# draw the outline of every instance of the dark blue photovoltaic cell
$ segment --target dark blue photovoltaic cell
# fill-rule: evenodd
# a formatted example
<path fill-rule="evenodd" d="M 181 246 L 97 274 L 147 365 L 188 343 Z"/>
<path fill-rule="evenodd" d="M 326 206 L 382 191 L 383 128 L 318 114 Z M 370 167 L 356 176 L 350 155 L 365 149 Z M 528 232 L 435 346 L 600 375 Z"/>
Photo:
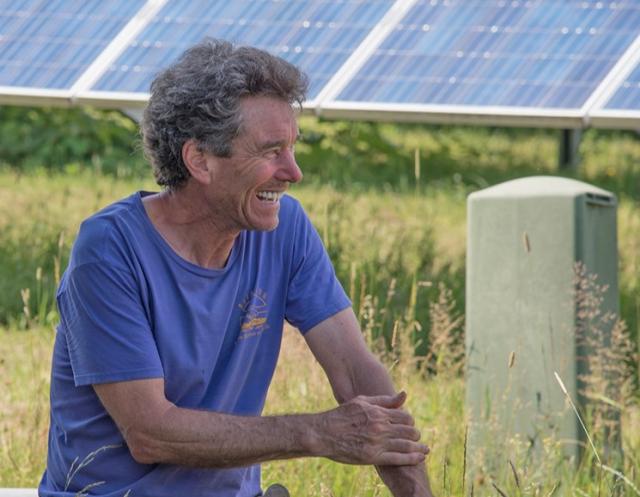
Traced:
<path fill-rule="evenodd" d="M 640 63 L 631 73 L 619 87 L 604 108 L 606 109 L 625 110 L 640 110 Z"/>
<path fill-rule="evenodd" d="M 144 0 L 39 0 L 0 0 L 0 86 L 12 86 L 53 89 L 69 89 L 79 77 L 144 4 Z"/>
<path fill-rule="evenodd" d="M 307 73 L 310 79 L 309 97 L 313 98 L 323 87 L 393 4 L 393 0 L 237 0 L 231 1 L 171 0 L 96 84 L 92 90 L 146 92 L 155 74 L 174 60 L 188 47 L 208 36 L 224 39 L 239 44 L 256 46 L 278 55 L 295 64 Z"/>
<path fill-rule="evenodd" d="M 615 1 L 535 0 L 420 0 L 384 41 L 340 94 L 337 100 L 367 102 L 492 106 L 516 106 L 546 108 L 580 108 L 640 32 L 640 4 L 637 0 Z"/>

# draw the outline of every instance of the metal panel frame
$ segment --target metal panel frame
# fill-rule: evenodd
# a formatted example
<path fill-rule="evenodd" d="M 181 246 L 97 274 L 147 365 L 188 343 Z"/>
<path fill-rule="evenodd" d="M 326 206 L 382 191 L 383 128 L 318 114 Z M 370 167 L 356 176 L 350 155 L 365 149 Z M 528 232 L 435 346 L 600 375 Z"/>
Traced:
<path fill-rule="evenodd" d="M 91 90 L 87 90 L 72 96 L 67 96 L 71 103 L 79 105 L 88 105 L 103 108 L 130 109 L 134 111 L 145 107 L 150 96 L 147 92 L 143 93 L 131 92 L 114 92 Z M 316 114 L 318 106 L 316 99 L 303 102 L 302 112 L 309 115 Z M 2 102 L 2 87 L 0 87 L 0 102 Z"/>
<path fill-rule="evenodd" d="M 146 104 L 150 95 L 149 93 L 121 92 L 115 92 L 86 90 L 75 94 L 72 97 L 73 103 L 81 105 L 89 105 L 104 108 L 143 108 Z"/>
<path fill-rule="evenodd" d="M 67 107 L 72 105 L 72 94 L 70 90 L 48 89 L 43 89 L 28 87 L 18 87 L 0 86 L 0 104 L 9 105 L 23 105 L 28 106 L 32 105 L 36 106 L 43 105 L 62 106 Z"/>
<path fill-rule="evenodd" d="M 640 110 L 606 109 L 606 105 L 615 94 L 626 79 L 640 63 L 640 34 L 634 41 L 588 100 L 583 107 L 585 113 L 587 126 L 621 129 L 633 129 L 640 130 Z"/>
<path fill-rule="evenodd" d="M 640 110 L 621 110 L 599 109 L 589 113 L 588 118 L 590 127 L 598 128 L 619 129 L 623 129 L 640 131 Z"/>
<path fill-rule="evenodd" d="M 323 117 L 338 119 L 356 119 L 402 122 L 449 124 L 463 124 L 496 125 L 549 128 L 581 128 L 585 126 L 584 113 L 579 109 L 545 109 L 525 107 L 509 107 L 433 105 L 368 103 L 343 101 L 326 103 L 316 109 L 316 114 Z"/>
<path fill-rule="evenodd" d="M 583 106 L 583 110 L 587 113 L 596 109 L 603 109 L 619 88 L 620 86 L 633 70 L 640 61 L 640 35 L 638 35 L 634 41 L 595 90 Z"/>

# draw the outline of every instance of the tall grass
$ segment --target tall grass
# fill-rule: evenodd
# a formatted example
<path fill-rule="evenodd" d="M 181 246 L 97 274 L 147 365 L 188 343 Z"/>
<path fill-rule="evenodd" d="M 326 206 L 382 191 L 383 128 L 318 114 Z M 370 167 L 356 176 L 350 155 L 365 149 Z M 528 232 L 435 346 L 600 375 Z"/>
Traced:
<path fill-rule="evenodd" d="M 352 296 L 356 309 L 367 305 L 362 298 L 366 295 L 377 305 L 382 302 L 386 309 L 385 318 L 375 324 L 376 335 L 384 331 L 402 311 L 416 279 L 419 286 L 417 311 L 419 320 L 428 326 L 428 302 L 435 294 L 435 290 L 421 282 L 443 280 L 460 296 L 463 288 L 464 224 L 464 206 L 458 205 L 458 199 L 436 192 L 425 197 L 395 193 L 344 193 L 331 188 L 296 187 L 292 191 L 304 204 L 327 246 L 341 281 Z M 0 255 L 0 273 L 6 276 L 0 280 L 0 322 L 23 328 L 30 324 L 53 324 L 56 320 L 54 298 L 56 282 L 60 269 L 66 266 L 69 250 L 81 221 L 92 213 L 111 202 L 140 188 L 155 189 L 150 182 L 142 185 L 88 173 L 74 177 L 66 175 L 40 175 L 20 176 L 11 172 L 0 173 Z M 439 223 L 452 226 L 443 231 L 443 237 L 436 236 Z M 393 293 L 388 290 L 393 280 L 395 287 Z"/>
<path fill-rule="evenodd" d="M 51 357 L 53 333 L 52 329 L 38 326 L 27 332 L 0 328 L 0 487 L 35 487 L 39 481 L 45 461 L 46 440 L 49 420 L 48 404 L 49 392 L 49 373 Z"/>
<path fill-rule="evenodd" d="M 635 495 L 623 478 L 640 487 L 640 416 L 634 384 L 616 398 L 609 390 L 595 394 L 623 407 L 615 412 L 622 422 L 621 443 L 626 458 L 610 471 L 596 467 L 593 452 L 586 450 L 576 472 L 573 463 L 564 459 L 560 440 L 545 439 L 542 463 L 531 464 L 526 439 L 503 431 L 492 440 L 503 450 L 503 456 L 482 467 L 482 454 L 468 454 L 467 433 L 460 347 L 464 326 L 464 275 L 466 196 L 476 189 L 521 175 L 554 173 L 556 134 L 544 131 L 524 132 L 486 129 L 428 127 L 312 122 L 303 121 L 303 132 L 311 130 L 299 148 L 300 161 L 307 173 L 306 182 L 292 189 L 308 211 L 330 253 L 339 277 L 352 299 L 368 343 L 389 368 L 398 386 L 409 392 L 408 405 L 433 452 L 428 459 L 433 488 L 438 495 L 576 496 Z M 66 265 L 69 249 L 82 219 L 103 206 L 138 189 L 156 189 L 151 182 L 135 182 L 82 170 L 70 174 L 30 173 L 0 170 L 0 422 L 0 486 L 36 486 L 44 465 L 47 423 L 49 362 L 56 314 L 53 296 L 60 271 Z M 578 173 L 564 173 L 615 191 L 619 198 L 619 229 L 621 316 L 627 324 L 617 329 L 627 345 L 637 343 L 640 331 L 640 173 L 635 166 L 640 155 L 639 143 L 629 134 L 589 132 L 583 142 L 583 167 Z M 290 487 L 293 496 L 388 496 L 371 468 L 340 465 L 320 459 L 267 463 L 264 470 L 265 483 L 279 481 Z M 327 381 L 295 330 L 287 330 L 276 375 L 267 403 L 268 413 L 315 411 L 335 405 Z M 605 451 L 595 411 L 582 413 L 598 449 Z M 480 470 L 470 480 L 465 460 L 475 461 Z M 636 349 L 632 346 L 622 356 L 633 359 Z M 608 354 L 610 344 L 597 346 Z"/>
<path fill-rule="evenodd" d="M 389 368 L 397 386 L 409 392 L 408 405 L 425 440 L 433 448 L 427 463 L 436 495 L 574 496 L 579 495 L 600 496 L 631 495 L 640 484 L 637 464 L 640 453 L 640 412 L 633 402 L 622 413 L 625 461 L 614 467 L 599 465 L 592 451 L 585 451 L 585 456 L 577 467 L 563 456 L 561 440 L 545 439 L 542 457 L 533 464 L 524 439 L 502 429 L 493 442 L 502 448 L 502 456 L 493 461 L 489 472 L 484 465 L 469 482 L 465 475 L 468 469 L 465 463 L 467 421 L 464 406 L 464 383 L 457 371 L 457 363 L 426 375 L 415 355 L 408 335 L 413 329 L 410 319 L 413 311 L 407 305 L 407 317 L 394 324 L 393 349 L 385 348 L 381 341 L 367 336 L 373 348 Z M 0 454 L 0 486 L 35 486 L 43 470 L 45 457 L 48 368 L 53 334 L 49 328 L 35 327 L 27 331 L 1 330 L 0 371 L 6 388 L 0 389 L 0 401 L 4 407 L 0 416 L 1 449 Z M 264 485 L 275 482 L 285 483 L 293 495 L 301 497 L 336 496 L 390 496 L 371 467 L 341 465 L 325 459 L 301 459 L 264 464 Z M 328 382 L 297 331 L 286 327 L 281 356 L 267 400 L 266 412 L 270 414 L 319 411 L 335 405 Z M 446 325 L 439 328 L 443 335 L 433 343 L 451 340 L 452 327 Z M 474 452 L 467 455 L 477 465 L 482 463 L 482 454 Z M 439 304 L 448 309 L 447 292 L 443 291 Z M 597 437 L 593 437 L 598 451 L 604 450 Z M 587 429 L 594 430 L 587 416 Z"/>
<path fill-rule="evenodd" d="M 575 399 L 570 396 L 562 378 L 555 372 L 557 393 L 564 393 L 566 401 L 535 411 L 517 391 L 524 386 L 522 377 L 513 382 L 521 361 L 512 353 L 503 365 L 490 365 L 491 369 L 503 367 L 506 372 L 506 387 L 492 395 L 493 400 L 482 406 L 482 413 L 475 412 L 472 421 L 473 440 L 472 475 L 469 484 L 472 488 L 488 485 L 501 495 L 634 495 L 637 489 L 638 449 L 637 419 L 639 408 L 635 370 L 638 363 L 638 356 L 625 323 L 612 313 L 602 310 L 607 287 L 598 283 L 597 275 L 589 274 L 583 264 L 575 264 L 575 291 L 572 297 L 577 320 L 575 329 L 567 330 L 576 346 L 578 363 L 577 374 L 578 395 Z M 577 435 L 568 437 L 569 427 L 578 429 Z M 542 370 L 538 374 L 550 376 L 551 371 Z M 523 413 L 528 419 L 524 425 L 521 418 Z M 513 428 L 520 421 L 520 429 Z M 529 367 L 527 374 L 535 373 Z M 575 377 L 564 381 L 576 381 Z"/>

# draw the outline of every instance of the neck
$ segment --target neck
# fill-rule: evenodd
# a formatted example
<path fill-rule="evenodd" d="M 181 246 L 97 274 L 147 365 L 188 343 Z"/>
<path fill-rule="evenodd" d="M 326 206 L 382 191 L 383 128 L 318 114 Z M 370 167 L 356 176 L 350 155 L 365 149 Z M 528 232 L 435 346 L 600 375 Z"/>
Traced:
<path fill-rule="evenodd" d="M 225 229 L 221 222 L 209 213 L 204 198 L 195 191 L 189 181 L 185 186 L 176 191 L 166 191 L 145 197 L 142 202 L 153 225 L 164 239 L 179 256 L 188 261 L 202 267 L 213 269 L 223 268 L 228 260 L 235 240 L 240 232 L 236 230 Z"/>

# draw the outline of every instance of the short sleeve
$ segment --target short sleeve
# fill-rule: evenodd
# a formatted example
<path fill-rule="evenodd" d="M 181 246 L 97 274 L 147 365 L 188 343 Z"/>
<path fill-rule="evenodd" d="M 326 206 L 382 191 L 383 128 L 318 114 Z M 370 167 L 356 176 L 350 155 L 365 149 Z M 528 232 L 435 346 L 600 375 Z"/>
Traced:
<path fill-rule="evenodd" d="M 300 209 L 294 232 L 293 265 L 287 295 L 285 316 L 287 320 L 304 334 L 316 325 L 340 311 L 352 305 L 337 277 L 332 264 L 317 232 L 304 212 Z"/>
<path fill-rule="evenodd" d="M 115 268 L 101 262 L 90 262 L 76 267 L 65 276 L 64 286 L 58 294 L 58 302 L 61 318 L 60 332 L 65 334 L 76 386 L 157 377 L 163 377 L 163 370 L 151 328 L 143 306 L 140 291 L 134 277 L 126 270 Z"/>

